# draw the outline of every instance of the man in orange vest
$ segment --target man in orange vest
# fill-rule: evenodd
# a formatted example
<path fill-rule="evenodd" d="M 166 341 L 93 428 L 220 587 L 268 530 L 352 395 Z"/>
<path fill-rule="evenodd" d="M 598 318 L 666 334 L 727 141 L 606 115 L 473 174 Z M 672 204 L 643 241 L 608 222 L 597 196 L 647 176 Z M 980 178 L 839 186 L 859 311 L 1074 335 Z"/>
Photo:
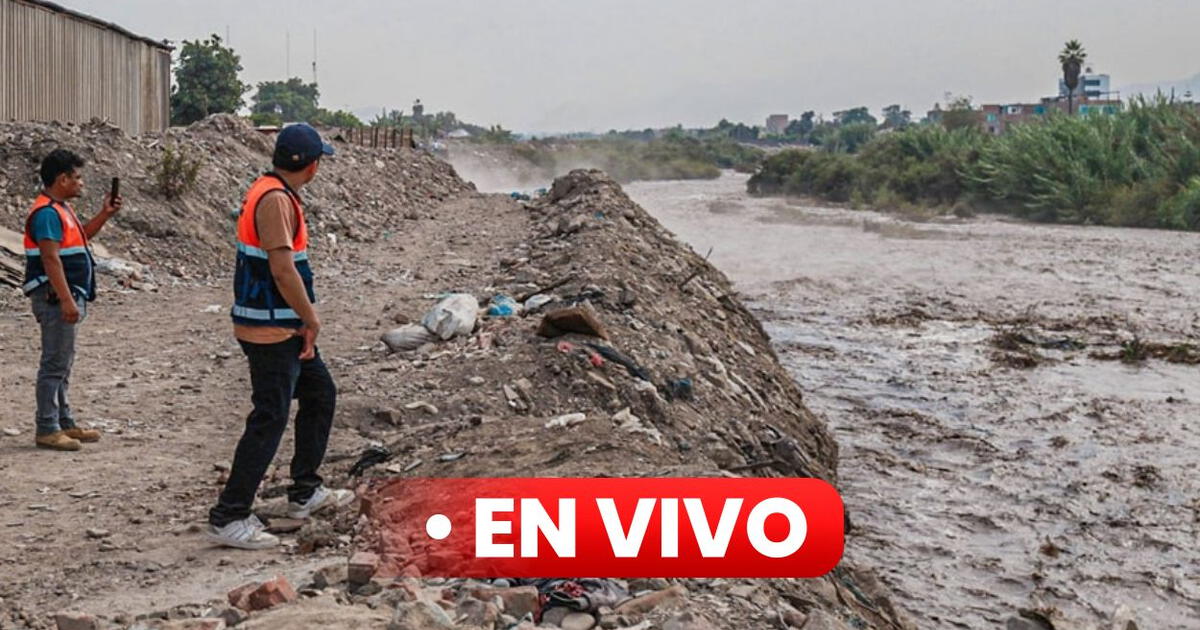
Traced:
<path fill-rule="evenodd" d="M 95 266 L 89 242 L 122 206 L 122 198 L 106 195 L 100 213 L 85 225 L 80 221 L 68 201 L 81 195 L 84 184 L 81 171 L 85 161 L 77 155 L 64 149 L 56 149 L 46 156 L 40 166 L 40 176 L 45 188 L 35 201 L 26 221 L 24 240 L 26 259 L 24 293 L 31 298 L 33 313 L 40 326 L 41 356 L 36 383 L 37 427 L 35 441 L 36 447 L 64 451 L 78 451 L 82 442 L 97 442 L 100 438 L 99 431 L 77 427 L 68 398 L 69 379 L 74 359 L 77 330 L 86 315 L 88 303 L 96 298 Z"/>
<path fill-rule="evenodd" d="M 333 148 L 322 141 L 317 131 L 304 123 L 284 127 L 277 137 L 273 160 L 274 170 L 257 179 L 246 195 L 238 220 L 233 315 L 234 333 L 249 361 L 253 407 L 236 450 L 229 477 L 215 507 L 210 510 L 208 538 L 219 545 L 248 549 L 263 549 L 279 544 L 251 512 L 252 502 L 288 425 L 291 400 L 297 398 L 295 451 L 289 468 L 293 483 L 288 489 L 288 516 L 302 520 L 313 513 L 348 504 L 355 497 L 351 491 L 327 489 L 317 471 L 323 460 L 335 410 L 336 387 L 315 345 L 322 324 L 314 306 L 313 275 L 307 255 L 308 231 L 298 191 L 316 176 L 321 156 L 334 154 Z"/>

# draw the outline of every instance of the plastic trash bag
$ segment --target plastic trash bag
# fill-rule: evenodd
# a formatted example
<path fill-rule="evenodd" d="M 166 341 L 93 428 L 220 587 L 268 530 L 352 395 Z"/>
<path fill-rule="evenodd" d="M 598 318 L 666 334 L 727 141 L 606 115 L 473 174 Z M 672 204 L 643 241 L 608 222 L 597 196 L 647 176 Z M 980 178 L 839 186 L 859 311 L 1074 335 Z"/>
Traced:
<path fill-rule="evenodd" d="M 422 318 L 421 323 L 427 330 L 443 340 L 448 340 L 457 335 L 463 335 L 470 334 L 474 329 L 479 309 L 478 301 L 473 295 L 460 293 L 449 295 L 443 299 Z"/>
<path fill-rule="evenodd" d="M 387 332 L 382 336 L 382 340 L 392 352 L 399 352 L 415 350 L 426 344 L 438 341 L 438 337 L 421 325 L 410 324 Z"/>

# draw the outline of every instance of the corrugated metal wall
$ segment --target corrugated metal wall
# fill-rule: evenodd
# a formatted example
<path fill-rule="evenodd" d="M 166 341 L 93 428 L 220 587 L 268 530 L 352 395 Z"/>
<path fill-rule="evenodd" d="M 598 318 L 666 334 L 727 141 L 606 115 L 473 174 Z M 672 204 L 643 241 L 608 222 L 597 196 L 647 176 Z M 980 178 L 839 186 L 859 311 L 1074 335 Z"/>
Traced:
<path fill-rule="evenodd" d="M 165 129 L 169 123 L 170 51 L 69 15 L 16 0 L 0 0 L 0 120 L 64 121 L 85 122 L 95 117 L 107 119 L 132 135 Z"/>

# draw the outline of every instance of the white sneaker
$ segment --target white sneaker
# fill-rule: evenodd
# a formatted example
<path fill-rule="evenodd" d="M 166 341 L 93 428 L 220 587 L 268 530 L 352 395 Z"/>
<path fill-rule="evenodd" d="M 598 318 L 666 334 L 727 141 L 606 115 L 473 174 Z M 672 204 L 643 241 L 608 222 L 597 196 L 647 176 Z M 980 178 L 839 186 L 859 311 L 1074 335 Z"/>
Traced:
<path fill-rule="evenodd" d="M 305 519 L 315 513 L 331 508 L 342 507 L 351 503 L 355 498 L 354 491 L 342 489 L 329 489 L 322 485 L 318 487 L 308 501 L 303 504 L 289 501 L 287 516 L 293 519 Z"/>
<path fill-rule="evenodd" d="M 218 528 L 210 524 L 206 536 L 209 541 L 219 545 L 243 549 L 255 550 L 271 548 L 278 545 L 280 541 L 277 537 L 266 532 L 263 523 L 253 514 L 246 518 L 231 522 L 223 527 Z"/>

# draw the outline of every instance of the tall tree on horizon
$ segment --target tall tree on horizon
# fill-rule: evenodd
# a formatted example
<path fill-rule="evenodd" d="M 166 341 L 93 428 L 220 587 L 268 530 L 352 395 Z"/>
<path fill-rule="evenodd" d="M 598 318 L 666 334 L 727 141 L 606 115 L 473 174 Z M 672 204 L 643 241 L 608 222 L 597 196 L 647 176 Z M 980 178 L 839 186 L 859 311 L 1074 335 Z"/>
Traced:
<path fill-rule="evenodd" d="M 1063 78 L 1068 91 L 1068 113 L 1073 116 L 1073 97 L 1078 86 L 1083 64 L 1086 59 L 1087 54 L 1079 40 L 1073 39 L 1066 43 L 1058 58 L 1063 70 Z"/>
<path fill-rule="evenodd" d="M 236 113 L 243 105 L 242 95 L 251 87 L 241 82 L 238 75 L 242 68 L 239 57 L 231 48 L 224 46 L 220 37 L 214 34 L 205 40 L 184 41 L 173 66 L 174 79 L 170 95 L 170 117 L 172 125 L 187 125 L 216 113 Z"/>

